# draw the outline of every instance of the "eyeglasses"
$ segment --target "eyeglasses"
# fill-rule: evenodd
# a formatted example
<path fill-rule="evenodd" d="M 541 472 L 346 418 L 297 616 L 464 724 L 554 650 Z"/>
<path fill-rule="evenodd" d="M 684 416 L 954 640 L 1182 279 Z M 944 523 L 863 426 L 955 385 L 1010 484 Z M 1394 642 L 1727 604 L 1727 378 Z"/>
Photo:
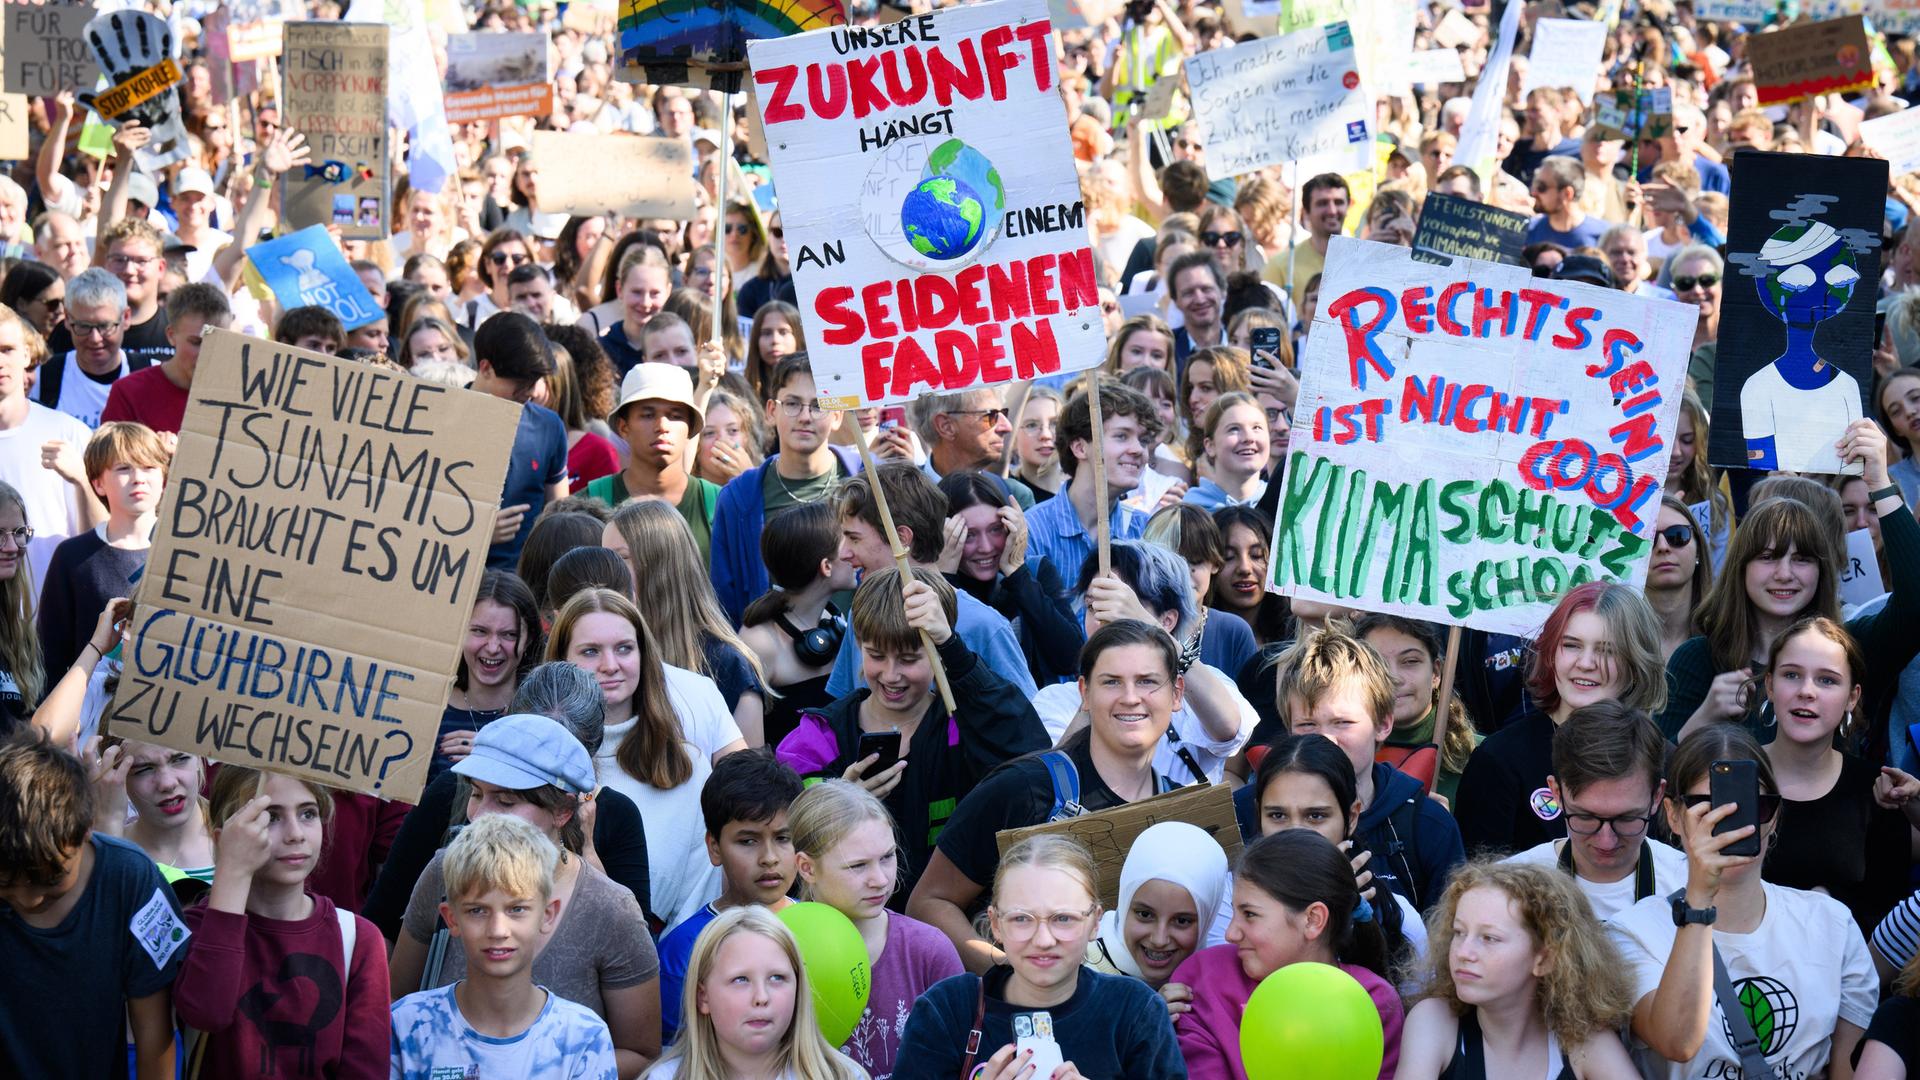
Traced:
<path fill-rule="evenodd" d="M 996 408 L 981 410 L 949 410 L 949 415 L 962 415 L 981 416 L 987 418 L 989 427 L 996 425 L 1002 420 L 1009 419 L 1010 411 L 1004 408 Z"/>
<path fill-rule="evenodd" d="M 1761 825 L 1772 821 L 1780 809 L 1782 798 L 1779 794 L 1762 793 L 1758 796 L 1757 811 L 1757 820 Z M 1712 798 L 1711 794 L 1687 794 L 1682 797 L 1684 806 L 1690 809 L 1694 807 L 1710 803 Z"/>
<path fill-rule="evenodd" d="M 12 529 L 0 529 L 0 546 L 4 546 L 5 541 L 11 540 L 15 547 L 25 548 L 34 535 L 34 530 L 26 525 Z"/>
<path fill-rule="evenodd" d="M 506 265 L 510 262 L 517 266 L 523 264 L 529 263 L 533 261 L 531 256 L 527 254 L 515 254 L 496 250 L 488 255 L 490 262 L 496 266 Z"/>
<path fill-rule="evenodd" d="M 1279 422 L 1284 422 L 1290 426 L 1293 421 L 1293 410 L 1283 407 L 1273 407 L 1265 410 L 1270 425 Z"/>
<path fill-rule="evenodd" d="M 108 269 L 118 271 L 125 270 L 131 267 L 143 267 L 161 261 L 161 256 L 133 256 L 122 254 L 116 254 L 108 256 L 106 263 Z"/>
<path fill-rule="evenodd" d="M 1568 831 L 1583 836 L 1597 835 L 1603 827 L 1609 827 L 1617 838 L 1627 839 L 1639 836 L 1645 833 L 1655 810 L 1650 808 L 1646 811 L 1634 814 L 1605 817 L 1576 812 L 1570 809 L 1564 814 Z"/>
<path fill-rule="evenodd" d="M 1064 911 L 1043 915 L 1021 910 L 1015 910 L 999 913 L 1000 929 L 1007 942 L 1023 942 L 1033 938 L 1043 923 L 1055 939 L 1071 938 L 1081 932 L 1089 923 L 1098 905 L 1092 905 L 1084 911 Z"/>
<path fill-rule="evenodd" d="M 1707 273 L 1696 276 L 1677 276 L 1670 279 L 1675 292 L 1683 292 L 1690 291 L 1697 287 L 1703 289 L 1708 289 L 1719 283 L 1721 276 L 1711 273 Z"/>
<path fill-rule="evenodd" d="M 1687 525 L 1674 525 L 1656 531 L 1656 536 L 1665 541 L 1670 548 L 1678 548 L 1686 546 L 1692 543 L 1694 536 L 1694 528 Z"/>
<path fill-rule="evenodd" d="M 1208 247 L 1224 245 L 1230 247 L 1239 247 L 1243 241 L 1244 235 L 1241 231 L 1235 230 L 1226 232 L 1204 231 L 1201 235 L 1202 242 Z"/>
<path fill-rule="evenodd" d="M 94 336 L 107 337 L 113 332 L 119 329 L 119 322 L 85 322 L 69 321 L 68 325 L 72 337 L 77 338 Z"/>
<path fill-rule="evenodd" d="M 817 402 L 794 397 L 780 399 L 778 403 L 783 414 L 789 418 L 797 418 L 804 414 L 813 415 L 818 415 L 827 411 Z"/>

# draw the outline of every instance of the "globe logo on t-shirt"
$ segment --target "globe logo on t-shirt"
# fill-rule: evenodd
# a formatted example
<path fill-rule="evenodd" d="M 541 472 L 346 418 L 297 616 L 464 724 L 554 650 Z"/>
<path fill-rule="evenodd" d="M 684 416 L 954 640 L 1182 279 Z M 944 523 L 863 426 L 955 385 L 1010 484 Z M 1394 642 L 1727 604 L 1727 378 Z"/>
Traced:
<path fill-rule="evenodd" d="M 1784 1048 L 1797 1027 L 1798 1015 L 1797 998 L 1784 983 L 1769 977 L 1755 977 L 1738 980 L 1735 984 L 1735 995 L 1753 1029 L 1763 1054 L 1771 1058 Z M 1737 1041 L 1723 1014 L 1723 1026 L 1729 1045 Z"/>

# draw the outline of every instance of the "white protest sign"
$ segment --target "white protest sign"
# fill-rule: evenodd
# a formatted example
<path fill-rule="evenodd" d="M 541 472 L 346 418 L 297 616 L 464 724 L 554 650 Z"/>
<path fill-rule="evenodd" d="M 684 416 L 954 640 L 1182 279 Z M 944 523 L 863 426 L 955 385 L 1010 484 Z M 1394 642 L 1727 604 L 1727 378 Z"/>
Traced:
<path fill-rule="evenodd" d="M 928 392 L 947 392 L 1093 367 L 1104 357 L 1105 335 L 1084 206 L 1054 75 L 1054 40 L 1043 0 L 998 0 L 917 15 L 880 27 L 836 27 L 750 43 L 749 52 L 798 293 L 810 327 L 809 350 L 821 402 L 830 408 L 902 403 Z"/>
<path fill-rule="evenodd" d="M 1523 96 L 1540 86 L 1572 89 L 1583 104 L 1591 104 L 1608 31 L 1606 23 L 1585 20 L 1567 19 L 1542 19 L 1536 24 L 1527 72 L 1522 87 Z"/>
<path fill-rule="evenodd" d="M 1909 108 L 1902 111 L 1866 121 L 1859 127 L 1859 134 L 1864 143 L 1887 159 L 1892 175 L 1898 176 L 1920 170 L 1920 110 Z"/>
<path fill-rule="evenodd" d="M 1859 529 L 1847 533 L 1845 559 L 1839 579 L 1839 598 L 1844 606 L 1857 607 L 1876 599 L 1887 591 L 1884 586 L 1871 531 L 1866 529 Z"/>
<path fill-rule="evenodd" d="M 1300 177 L 1330 172 L 1343 174 L 1371 169 L 1373 161 L 1372 109 L 1362 87 L 1349 24 L 1338 22 L 1273 38 L 1263 38 L 1192 56 L 1186 63 L 1190 95 L 1205 131 L 1206 159 L 1210 175 L 1232 177 L 1274 164 L 1293 162 Z"/>
<path fill-rule="evenodd" d="M 1456 258 L 1448 268 L 1415 261 L 1408 249 L 1335 236 L 1329 249 L 1316 324 L 1302 358 L 1300 391 L 1271 566 L 1275 590 L 1320 601 L 1520 635 L 1533 634 L 1565 589 L 1588 580 L 1643 583 L 1697 312 L 1686 306 L 1576 283 L 1533 278 L 1526 268 Z"/>
<path fill-rule="evenodd" d="M 1353 5 L 1350 27 L 1356 41 L 1360 72 L 1368 93 L 1376 97 L 1387 96 L 1411 97 L 1414 89 L 1409 74 L 1417 27 L 1417 5 L 1410 3 L 1361 4 Z"/>
<path fill-rule="evenodd" d="M 1780 6 L 1775 0 L 1694 0 L 1694 10 L 1696 18 L 1705 21 L 1732 21 L 1758 25 L 1767 23 Z"/>
<path fill-rule="evenodd" d="M 1410 82 L 1430 87 L 1445 83 L 1465 83 L 1466 77 L 1463 63 L 1458 52 L 1450 47 L 1417 51 L 1412 55 L 1409 73 Z"/>

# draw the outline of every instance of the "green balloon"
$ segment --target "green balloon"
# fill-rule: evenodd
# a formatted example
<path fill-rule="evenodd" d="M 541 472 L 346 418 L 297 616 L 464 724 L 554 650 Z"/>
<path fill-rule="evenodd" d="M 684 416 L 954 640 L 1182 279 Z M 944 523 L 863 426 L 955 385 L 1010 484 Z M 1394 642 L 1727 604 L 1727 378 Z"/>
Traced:
<path fill-rule="evenodd" d="M 1240 1043 L 1247 1080 L 1292 1080 L 1309 1077 L 1319 1080 L 1371 1080 L 1379 1075 L 1384 1055 L 1384 1036 L 1381 1018 L 1370 996 L 1357 980 L 1335 966 L 1303 961 L 1283 967 L 1263 980 L 1248 1000 L 1241 1022 Z"/>
<path fill-rule="evenodd" d="M 869 962 L 863 940 L 852 922 L 839 911 L 823 903 L 805 902 L 790 905 L 777 914 L 796 937 L 821 1032 L 831 1046 L 839 1047 L 849 1039 L 864 1012 L 870 992 Z"/>

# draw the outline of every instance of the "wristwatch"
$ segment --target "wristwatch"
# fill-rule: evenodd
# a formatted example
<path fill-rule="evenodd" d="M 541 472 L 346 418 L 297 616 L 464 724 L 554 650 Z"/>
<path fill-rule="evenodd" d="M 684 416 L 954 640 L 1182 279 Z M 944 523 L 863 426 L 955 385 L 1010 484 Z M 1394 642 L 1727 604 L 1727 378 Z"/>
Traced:
<path fill-rule="evenodd" d="M 1674 923 L 1677 928 L 1683 928 L 1689 925 L 1713 925 L 1717 918 L 1717 908 L 1711 906 L 1701 909 L 1689 907 L 1686 902 L 1684 889 L 1672 895 L 1670 899 Z"/>

